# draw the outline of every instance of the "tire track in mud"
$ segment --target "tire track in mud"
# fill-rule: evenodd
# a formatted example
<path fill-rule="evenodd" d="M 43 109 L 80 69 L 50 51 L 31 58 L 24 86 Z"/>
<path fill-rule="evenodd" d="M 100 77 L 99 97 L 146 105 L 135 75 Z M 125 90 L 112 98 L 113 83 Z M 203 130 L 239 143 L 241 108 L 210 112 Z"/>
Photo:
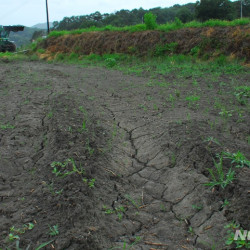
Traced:
<path fill-rule="evenodd" d="M 32 241 L 32 247 L 49 240 L 47 224 L 60 224 L 60 233 L 52 245 L 58 249 L 98 249 L 107 249 L 132 244 L 138 236 L 141 240 L 134 245 L 134 249 L 150 250 L 157 245 L 157 249 L 209 249 L 214 240 L 222 247 L 224 234 L 223 227 L 228 223 L 225 214 L 225 209 L 221 209 L 221 194 L 216 190 L 212 192 L 202 184 L 209 181 L 204 170 L 212 160 L 212 153 L 207 150 L 202 140 L 208 126 L 203 112 L 189 110 L 185 105 L 168 110 L 163 104 L 156 109 L 145 107 L 148 90 L 145 86 L 147 78 L 124 75 L 120 72 L 98 68 L 83 68 L 75 66 L 51 65 L 27 62 L 27 64 L 13 63 L 18 71 L 9 71 L 10 77 L 3 80 L 6 85 L 11 81 L 13 89 L 8 90 L 17 98 L 13 104 L 7 95 L 3 100 L 11 108 L 1 107 L 0 114 L 4 113 L 7 120 L 14 115 L 15 128 L 5 133 L 0 132 L 0 153 L 7 152 L 9 163 L 0 162 L 0 169 L 4 171 L 5 163 L 11 170 L 0 176 L 0 196 L 4 204 L 0 205 L 1 230 L 0 247 L 6 237 L 11 226 L 36 221 L 34 230 L 26 233 L 22 242 L 24 248 Z M 54 161 L 62 161 L 74 157 L 77 164 L 83 164 L 88 178 L 96 178 L 96 186 L 93 190 L 84 185 L 78 176 L 70 176 L 64 180 L 58 180 L 53 176 L 50 165 Z M 83 107 L 88 114 L 88 129 L 86 133 L 79 132 L 85 117 L 78 107 Z M 87 153 L 86 140 L 95 151 L 94 158 Z M 55 191 L 63 190 L 61 195 L 51 194 L 51 186 Z M 22 158 L 15 159 L 16 147 L 20 151 Z M 156 99 L 159 97 L 156 89 L 149 94 Z M 131 89 L 121 91 L 122 87 L 131 85 Z M 13 84 L 13 75 L 21 78 Z M 48 119 L 48 113 L 53 111 L 53 116 Z M 14 175 L 18 168 L 20 175 Z M 9 142 L 14 135 L 14 143 Z M 30 103 L 23 104 L 28 98 Z M 22 204 L 21 198 L 27 199 Z M 189 117 L 184 113 L 189 111 Z"/>

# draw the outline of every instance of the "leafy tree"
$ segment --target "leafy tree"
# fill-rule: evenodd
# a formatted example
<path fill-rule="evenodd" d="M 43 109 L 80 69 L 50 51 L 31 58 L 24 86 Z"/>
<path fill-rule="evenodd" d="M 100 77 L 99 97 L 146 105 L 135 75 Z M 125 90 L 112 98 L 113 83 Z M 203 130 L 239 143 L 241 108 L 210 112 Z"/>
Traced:
<path fill-rule="evenodd" d="M 154 30 L 157 26 L 156 19 L 156 15 L 155 15 L 151 12 L 147 13 L 144 16 L 144 21 L 146 25 L 146 28 L 150 30 Z"/>
<path fill-rule="evenodd" d="M 188 8 L 184 7 L 185 8 L 181 8 L 177 11 L 176 16 L 178 18 L 184 23 L 188 22 L 194 19 L 194 15 L 192 13 Z"/>
<path fill-rule="evenodd" d="M 196 11 L 196 16 L 199 20 L 204 21 L 211 19 L 221 19 L 232 20 L 234 11 L 233 12 L 233 7 L 232 3 L 228 0 L 199 0 L 201 1 L 197 1 L 196 6 L 195 13 Z"/>

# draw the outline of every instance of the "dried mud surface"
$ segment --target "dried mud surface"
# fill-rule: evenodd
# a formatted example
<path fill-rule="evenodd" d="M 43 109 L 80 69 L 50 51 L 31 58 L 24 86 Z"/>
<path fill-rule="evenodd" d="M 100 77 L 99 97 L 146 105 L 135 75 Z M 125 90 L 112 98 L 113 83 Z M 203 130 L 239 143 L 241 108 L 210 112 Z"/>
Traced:
<path fill-rule="evenodd" d="M 0 206 L 0 249 L 15 249 L 15 241 L 7 240 L 11 227 L 22 228 L 24 224 L 33 223 L 35 228 L 19 233 L 14 231 L 20 238 L 20 247 L 34 249 L 43 243 L 53 241 L 42 249 L 109 249 L 113 247 L 123 249 L 126 241 L 126 250 L 134 243 L 130 249 L 210 249 L 215 245 L 217 250 L 224 248 L 226 232 L 224 226 L 235 220 L 245 229 L 249 229 L 249 186 L 250 168 L 237 169 L 237 179 L 224 189 L 220 188 L 211 189 L 203 185 L 211 180 L 207 168 L 213 167 L 213 157 L 222 151 L 235 152 L 241 150 L 249 160 L 250 156 L 249 145 L 246 138 L 250 136 L 249 113 L 244 118 L 244 122 L 238 123 L 234 116 L 224 123 L 215 112 L 204 112 L 205 108 L 211 107 L 211 97 L 218 96 L 224 105 L 233 101 L 231 94 L 221 95 L 221 87 L 225 92 L 228 85 L 219 87 L 218 82 L 248 83 L 249 75 L 220 76 L 217 80 L 209 81 L 215 88 L 207 88 L 209 76 L 199 79 L 199 86 L 202 97 L 199 108 L 188 106 L 184 97 L 192 84 L 192 79 L 188 78 L 181 79 L 174 75 L 165 75 L 165 81 L 171 83 L 164 87 L 152 83 L 151 78 L 129 75 L 125 75 L 121 72 L 96 67 L 86 68 L 71 65 L 49 64 L 41 62 L 0 62 L 0 68 Z M 55 161 L 63 163 L 68 158 L 74 159 L 77 168 L 84 167 L 84 174 L 74 173 L 62 178 L 52 173 L 51 163 Z M 166 101 L 166 97 L 175 91 L 179 83 L 185 84 L 180 89 L 180 100 L 175 104 Z M 59 234 L 55 236 L 50 235 L 49 226 L 58 225 Z M 92 188 L 82 178 L 97 180 Z M 216 138 L 220 144 L 204 141 L 208 137 Z M 229 200 L 229 205 L 223 206 L 225 199 Z M 225 161 L 225 168 L 228 169 L 230 162 Z M 138 236 L 140 240 L 135 242 Z"/>

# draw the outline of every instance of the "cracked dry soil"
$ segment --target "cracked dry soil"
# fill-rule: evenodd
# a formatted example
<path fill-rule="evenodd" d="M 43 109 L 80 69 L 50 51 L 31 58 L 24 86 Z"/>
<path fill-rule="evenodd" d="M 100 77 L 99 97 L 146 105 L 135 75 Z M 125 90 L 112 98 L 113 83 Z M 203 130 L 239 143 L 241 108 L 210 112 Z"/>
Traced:
<path fill-rule="evenodd" d="M 247 76 L 221 76 L 217 81 L 213 82 L 214 88 L 208 88 L 206 79 L 199 78 L 201 102 L 199 107 L 189 107 L 184 98 L 191 86 L 189 77 L 181 79 L 172 74 L 164 76 L 167 87 L 152 84 L 152 78 L 126 75 L 121 72 L 102 68 L 73 66 L 38 62 L 0 62 L 0 223 L 0 249 L 16 249 L 16 240 L 10 241 L 9 236 L 10 232 L 19 237 L 19 246 L 23 249 L 35 249 L 43 243 L 50 242 L 43 249 L 132 249 L 211 249 L 214 245 L 216 250 L 224 248 L 226 232 L 224 226 L 235 220 L 244 228 L 249 229 L 249 168 L 236 169 L 237 179 L 224 189 L 204 186 L 210 179 L 207 169 L 213 167 L 213 159 L 217 153 L 227 150 L 231 152 L 241 151 L 250 159 L 249 145 L 246 139 L 249 134 L 249 112 L 244 122 L 237 123 L 234 117 L 225 124 L 213 110 L 204 113 L 205 108 L 211 107 L 210 97 L 218 96 L 226 106 L 232 98 L 228 95 L 221 96 L 218 82 L 246 82 Z M 80 174 L 75 172 L 63 178 L 55 175 L 51 166 L 52 162 L 64 162 L 68 159 L 73 159 L 78 169 L 82 168 L 86 171 Z M 179 82 L 180 98 L 175 104 L 166 101 L 166 97 L 177 89 Z M 58 225 L 58 235 L 52 236 L 49 228 Z M 35 224 L 33 230 L 19 230 L 29 223 Z M 204 141 L 209 136 L 217 139 L 220 144 Z M 95 179 L 94 187 L 89 186 L 90 179 Z M 229 205 L 223 206 L 225 200 L 229 200 Z M 230 162 L 225 161 L 225 167 L 228 168 Z M 66 168 L 73 167 L 68 164 Z"/>

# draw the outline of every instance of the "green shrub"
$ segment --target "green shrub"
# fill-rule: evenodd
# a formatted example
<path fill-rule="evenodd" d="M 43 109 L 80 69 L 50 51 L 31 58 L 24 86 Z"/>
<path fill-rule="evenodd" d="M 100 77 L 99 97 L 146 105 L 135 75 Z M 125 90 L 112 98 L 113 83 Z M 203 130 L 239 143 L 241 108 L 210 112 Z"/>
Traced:
<path fill-rule="evenodd" d="M 152 13 L 150 11 L 148 14 L 147 12 L 144 16 L 144 20 L 146 27 L 146 29 L 151 30 L 153 30 L 157 28 L 156 17 L 157 16 Z"/>
<path fill-rule="evenodd" d="M 175 21 L 174 22 L 177 27 L 182 27 L 183 25 L 182 21 L 178 18 L 176 17 L 175 16 Z"/>
<path fill-rule="evenodd" d="M 77 54 L 73 52 L 69 55 L 69 60 L 74 60 L 72 61 L 77 60 L 78 60 L 78 56 L 79 58 L 78 54 Z"/>
<path fill-rule="evenodd" d="M 58 53 L 55 58 L 55 61 L 64 61 L 66 56 L 65 54 L 59 53 Z"/>
<path fill-rule="evenodd" d="M 105 60 L 106 66 L 110 68 L 114 67 L 117 63 L 117 62 L 115 58 L 106 58 Z"/>
<path fill-rule="evenodd" d="M 157 56 L 161 56 L 165 54 L 171 54 L 175 52 L 176 52 L 176 51 L 178 44 L 179 43 L 173 42 L 168 44 L 162 45 L 156 45 L 155 49 L 155 53 L 153 53 Z"/>
<path fill-rule="evenodd" d="M 45 53 L 45 49 L 39 48 L 41 49 L 37 49 L 37 52 L 41 54 Z"/>

